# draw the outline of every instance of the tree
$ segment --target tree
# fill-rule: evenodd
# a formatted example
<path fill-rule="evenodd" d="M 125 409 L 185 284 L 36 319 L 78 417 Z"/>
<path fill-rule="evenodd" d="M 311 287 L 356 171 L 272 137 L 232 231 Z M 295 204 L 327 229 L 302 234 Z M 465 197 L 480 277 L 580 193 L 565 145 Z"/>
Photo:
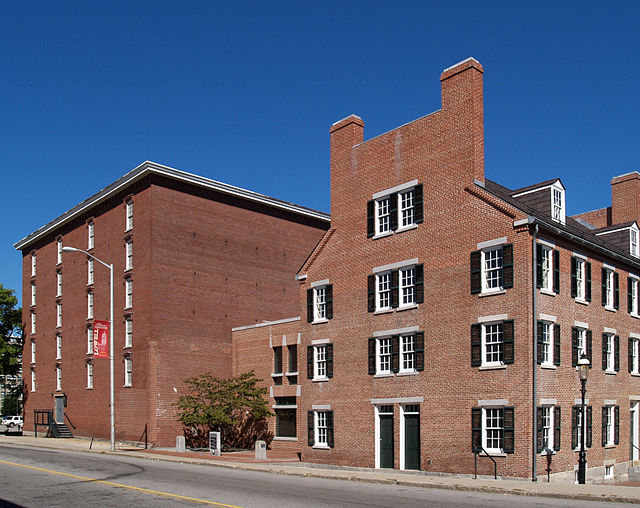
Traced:
<path fill-rule="evenodd" d="M 259 380 L 252 370 L 236 377 L 228 378 L 217 378 L 212 376 L 210 372 L 186 379 L 190 394 L 179 397 L 176 405 L 180 411 L 178 418 L 183 426 L 188 447 L 207 447 L 209 431 L 220 431 L 223 445 L 227 448 L 253 448 L 255 440 L 260 439 L 270 442 L 273 436 L 267 430 L 267 417 L 272 415 L 268 408 L 265 396 L 267 389 L 258 385 Z"/>
<path fill-rule="evenodd" d="M 17 408 L 15 408 L 15 401 L 9 405 L 7 398 L 8 376 L 16 376 L 19 372 L 21 365 L 23 338 L 21 319 L 22 312 L 20 308 L 16 308 L 18 302 L 13 290 L 4 288 L 0 283 L 0 375 L 2 378 L 3 399 L 8 405 L 3 404 L 2 410 L 9 409 L 13 409 L 17 414 Z M 19 387 L 18 394 L 23 387 Z"/>

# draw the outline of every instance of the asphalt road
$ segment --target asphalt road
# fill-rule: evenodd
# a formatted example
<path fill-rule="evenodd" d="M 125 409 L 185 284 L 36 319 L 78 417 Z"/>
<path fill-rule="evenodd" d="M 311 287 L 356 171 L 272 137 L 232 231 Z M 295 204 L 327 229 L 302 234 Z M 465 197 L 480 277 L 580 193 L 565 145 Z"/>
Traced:
<path fill-rule="evenodd" d="M 471 506 L 475 507 L 552 506 L 611 507 L 612 503 L 594 503 L 544 498 L 498 495 L 400 486 L 293 476 L 151 460 L 130 457 L 72 452 L 6 445 L 0 442 L 0 506 L 41 507 L 119 507 L 195 506 L 200 505 L 254 507 L 364 507 Z"/>

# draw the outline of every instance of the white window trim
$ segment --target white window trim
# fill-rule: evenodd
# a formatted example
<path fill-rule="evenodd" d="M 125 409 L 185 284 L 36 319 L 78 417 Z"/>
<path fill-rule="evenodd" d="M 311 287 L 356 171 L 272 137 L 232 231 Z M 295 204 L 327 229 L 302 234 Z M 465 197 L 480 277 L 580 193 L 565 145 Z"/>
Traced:
<path fill-rule="evenodd" d="M 558 180 L 551 185 L 551 217 L 553 221 L 565 224 L 566 218 L 565 190 Z M 559 192 L 560 200 L 560 204 L 559 217 L 555 217 L 554 209 L 555 203 L 555 191 Z"/>
<path fill-rule="evenodd" d="M 63 275 L 61 270 L 57 270 L 59 271 L 56 271 L 56 297 L 58 297 L 62 296 L 62 281 Z"/>
<path fill-rule="evenodd" d="M 640 375 L 640 338 L 634 336 L 630 334 L 631 343 L 635 344 L 633 353 L 633 359 L 634 365 L 632 366 L 631 373 L 633 375 Z"/>
<path fill-rule="evenodd" d="M 31 363 L 34 364 L 36 363 L 36 343 L 33 339 L 31 342 Z"/>
<path fill-rule="evenodd" d="M 612 311 L 616 310 L 614 306 L 615 300 L 615 268 L 605 264 L 603 264 L 603 267 L 606 271 L 606 303 L 604 307 L 607 310 Z"/>
<path fill-rule="evenodd" d="M 93 365 L 90 361 L 86 363 L 87 375 L 87 384 L 86 389 L 93 389 Z"/>
<path fill-rule="evenodd" d="M 640 318 L 640 281 L 637 275 L 629 273 L 629 277 L 628 281 L 633 282 L 632 297 L 632 308 L 630 313 L 631 317 Z"/>
<path fill-rule="evenodd" d="M 554 433 L 555 429 L 555 407 L 556 403 L 552 404 L 546 403 L 541 403 L 540 406 L 545 409 L 549 409 L 549 439 L 546 447 L 544 443 L 540 455 L 546 456 L 548 453 L 545 451 L 545 447 L 551 450 L 551 454 L 555 454 L 554 447 L 554 441 L 555 437 Z M 543 427 L 543 437 L 544 435 L 544 425 Z"/>
<path fill-rule="evenodd" d="M 586 297 L 586 268 L 587 258 L 574 252 L 573 257 L 577 260 L 576 271 L 576 294 L 575 301 L 582 303 L 587 304 Z M 581 278 L 578 278 L 578 273 L 581 273 Z"/>
<path fill-rule="evenodd" d="M 313 345 L 313 376 L 312 381 L 326 381 L 329 379 L 327 375 L 327 361 L 326 357 L 327 351 L 327 347 L 328 341 L 323 343 Z M 324 363 L 324 374 L 322 375 L 318 374 L 320 361 L 319 358 L 319 352 L 320 348 L 324 350 L 324 360 L 322 360 Z"/>
<path fill-rule="evenodd" d="M 36 284 L 37 283 L 33 282 L 31 284 L 31 306 L 35 306 L 36 304 Z"/>
<path fill-rule="evenodd" d="M 502 244 L 501 244 L 481 249 L 481 295 L 486 295 L 497 294 L 501 293 L 505 291 L 503 284 L 501 284 L 493 288 L 487 288 L 487 278 L 486 257 L 487 253 L 495 251 L 502 249 Z M 504 261 L 502 258 L 500 265 L 498 269 L 503 273 L 504 267 Z"/>
<path fill-rule="evenodd" d="M 130 317 L 126 317 L 125 320 L 125 343 L 124 347 L 126 348 L 130 348 L 132 347 L 133 337 L 132 338 L 133 332 L 133 319 Z"/>
<path fill-rule="evenodd" d="M 56 334 L 56 360 L 58 360 L 62 359 L 62 337 L 60 334 Z"/>
<path fill-rule="evenodd" d="M 88 259 L 87 260 L 87 285 L 93 285 L 94 283 L 94 269 L 95 267 L 94 260 L 90 258 Z"/>
<path fill-rule="evenodd" d="M 328 318 L 326 317 L 327 311 L 327 289 L 328 283 L 321 285 L 312 286 L 313 290 L 313 319 L 312 323 L 323 323 L 328 321 Z M 318 298 L 318 294 L 320 290 L 324 290 L 324 317 L 319 317 Z"/>
<path fill-rule="evenodd" d="M 94 352 L 93 331 L 93 330 L 92 326 L 88 326 L 87 329 L 87 354 L 93 354 Z"/>
<path fill-rule="evenodd" d="M 125 206 L 125 231 L 129 231 L 133 229 L 133 201 L 130 199 L 126 201 Z"/>
<path fill-rule="evenodd" d="M 493 321 L 485 321 L 481 322 L 481 363 L 480 368 L 501 368 L 505 366 L 504 359 L 504 326 L 502 330 L 503 342 L 503 361 L 493 362 L 487 362 L 486 359 L 487 352 L 486 345 L 486 330 L 487 326 L 498 325 L 503 325 L 505 320 L 497 320 Z"/>
<path fill-rule="evenodd" d="M 374 202 L 374 234 L 373 239 L 380 238 L 413 229 L 417 227 L 414 215 L 414 222 L 407 225 L 402 226 L 401 222 L 402 218 L 402 201 L 401 194 L 414 189 L 418 184 L 418 180 L 417 179 L 377 192 L 372 195 Z M 389 199 L 389 210 L 391 207 L 391 199 L 393 194 L 396 194 L 397 201 L 396 205 L 398 222 L 397 227 L 394 232 L 389 224 L 390 230 L 381 232 L 379 218 L 379 204 L 382 200 Z M 414 206 L 415 204 L 415 194 L 414 196 Z"/>
<path fill-rule="evenodd" d="M 56 391 L 62 391 L 62 377 L 61 368 L 60 366 L 56 366 Z"/>
<path fill-rule="evenodd" d="M 608 404 L 612 401 L 605 401 L 605 410 L 607 411 L 606 440 L 605 447 L 615 447 L 615 415 L 616 409 L 615 404 Z"/>
<path fill-rule="evenodd" d="M 555 336 L 555 321 L 541 319 L 543 326 L 549 326 L 549 336 L 550 338 L 548 348 L 549 346 L 549 353 L 547 361 L 541 361 L 541 366 L 548 367 L 555 367 L 554 360 L 555 360 L 554 356 Z M 544 328 L 543 331 L 544 334 Z"/>
<path fill-rule="evenodd" d="M 416 265 L 408 265 L 403 267 L 399 268 L 398 275 L 398 308 L 403 309 L 412 308 L 417 306 L 416 299 L 417 295 L 416 272 Z M 405 287 L 402 284 L 402 280 L 403 272 L 409 271 L 413 269 L 413 284 Z M 404 290 L 412 287 L 413 291 L 413 302 L 403 303 L 404 297 Z"/>
<path fill-rule="evenodd" d="M 320 429 L 319 425 L 320 413 L 325 413 L 325 426 L 326 424 L 328 410 L 318 410 L 314 409 L 314 444 L 313 448 L 318 448 L 329 449 L 328 438 L 328 425 L 322 428 L 326 429 L 325 436 L 327 439 L 323 441 L 320 441 Z"/>
<path fill-rule="evenodd" d="M 125 280 L 125 309 L 129 309 L 132 308 L 133 300 L 133 283 L 132 279 L 128 278 L 126 279 Z"/>
<path fill-rule="evenodd" d="M 31 392 L 35 392 L 36 390 L 36 372 L 34 368 L 33 367 L 30 371 L 31 375 Z"/>
<path fill-rule="evenodd" d="M 129 357 L 125 357 L 124 362 L 124 387 L 131 387 L 132 385 L 132 370 L 133 372 L 132 359 Z"/>
<path fill-rule="evenodd" d="M 95 222 L 91 221 L 87 223 L 88 238 L 87 245 L 87 250 L 90 250 L 94 248 L 95 242 Z"/>
<path fill-rule="evenodd" d="M 376 338 L 376 376 L 385 377 L 393 375 L 392 364 L 392 337 L 389 336 L 385 337 L 380 337 Z M 386 341 L 389 340 L 388 359 L 388 370 L 382 370 L 381 366 L 382 362 L 382 352 L 381 354 L 382 341 Z"/>
<path fill-rule="evenodd" d="M 36 276 L 37 262 L 37 256 L 35 252 L 31 254 L 31 277 Z"/>
<path fill-rule="evenodd" d="M 489 405 L 481 407 L 482 411 L 481 433 L 482 445 L 485 452 L 489 455 L 494 456 L 507 456 L 503 448 L 492 448 L 488 446 L 487 441 L 487 411 L 490 410 L 500 409 L 504 409 L 504 406 L 487 406 Z M 502 422 L 502 428 L 504 431 L 504 418 Z"/>
<path fill-rule="evenodd" d="M 125 271 L 132 270 L 133 268 L 133 242 L 130 238 L 125 241 Z"/>
<path fill-rule="evenodd" d="M 630 254 L 632 256 L 637 258 L 640 257 L 640 233 L 637 224 L 634 223 L 629 229 Z M 635 252 L 633 246 L 634 248 L 633 240 L 634 232 L 635 234 L 635 240 L 636 238 L 635 247 Z"/>
<path fill-rule="evenodd" d="M 57 301 L 56 306 L 56 327 L 61 327 L 62 325 L 62 303 Z"/>
<path fill-rule="evenodd" d="M 59 238 L 56 240 L 57 252 L 57 260 L 56 265 L 60 265 L 62 262 L 62 240 L 63 239 Z"/>

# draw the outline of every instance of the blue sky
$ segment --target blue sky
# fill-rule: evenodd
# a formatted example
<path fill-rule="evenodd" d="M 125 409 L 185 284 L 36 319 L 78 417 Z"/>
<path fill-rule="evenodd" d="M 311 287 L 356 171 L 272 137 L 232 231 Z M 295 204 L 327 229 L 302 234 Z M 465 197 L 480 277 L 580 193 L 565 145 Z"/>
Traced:
<path fill-rule="evenodd" d="M 610 205 L 610 178 L 640 168 L 640 39 L 638 2 L 347 2 L 263 2 L 155 2 L 11 2 L 3 5 L 0 45 L 3 67 L 0 83 L 0 173 L 5 204 L 0 239 L 0 284 L 21 291 L 21 255 L 11 245 L 148 159 L 323 211 L 329 211 L 329 126 L 352 112 L 364 118 L 365 140 L 440 108 L 440 74 L 443 69 L 472 55 L 484 65 L 485 129 L 485 176 L 513 188 L 559 176 L 567 188 L 568 212 L 575 213 Z"/>

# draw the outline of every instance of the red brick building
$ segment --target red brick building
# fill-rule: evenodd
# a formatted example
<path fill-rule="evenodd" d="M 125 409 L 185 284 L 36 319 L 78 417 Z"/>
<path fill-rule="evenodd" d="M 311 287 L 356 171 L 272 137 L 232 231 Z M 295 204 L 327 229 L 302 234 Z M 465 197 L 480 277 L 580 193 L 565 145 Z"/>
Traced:
<path fill-rule="evenodd" d="M 109 437 L 109 360 L 93 357 L 92 330 L 94 320 L 109 320 L 109 270 L 82 253 L 62 252 L 63 245 L 81 249 L 114 266 L 114 320 L 116 439 L 138 440 L 147 425 L 149 441 L 158 444 L 172 444 L 180 430 L 173 404 L 183 392 L 185 377 L 209 371 L 218 377 L 232 374 L 231 330 L 233 326 L 283 318 L 297 313 L 299 287 L 293 276 L 330 225 L 326 214 L 147 161 L 117 181 L 15 244 L 23 254 L 23 308 L 25 327 L 24 371 L 25 389 L 25 430 L 33 429 L 33 409 L 54 409 L 75 435 Z"/>
<path fill-rule="evenodd" d="M 277 413 L 272 424 L 275 446 L 302 452 L 302 461 L 358 466 L 472 474 L 476 458 L 480 474 L 493 474 L 493 457 L 500 475 L 531 478 L 545 473 L 548 452 L 552 457 L 552 469 L 559 477 L 574 478 L 581 432 L 586 433 L 589 480 L 626 476 L 631 459 L 639 460 L 640 342 L 638 223 L 640 219 L 640 173 L 631 173 L 612 180 L 612 207 L 573 217 L 566 216 L 565 199 L 572 196 L 558 178 L 512 191 L 484 177 L 483 67 L 472 57 L 442 72 L 442 107 L 438 111 L 365 141 L 362 120 L 353 114 L 331 126 L 331 226 L 298 273 L 301 318 L 234 329 L 234 371 L 257 369 L 270 385 L 270 402 Z M 585 422 L 581 425 L 580 384 L 575 366 L 583 352 L 591 362 Z"/>

